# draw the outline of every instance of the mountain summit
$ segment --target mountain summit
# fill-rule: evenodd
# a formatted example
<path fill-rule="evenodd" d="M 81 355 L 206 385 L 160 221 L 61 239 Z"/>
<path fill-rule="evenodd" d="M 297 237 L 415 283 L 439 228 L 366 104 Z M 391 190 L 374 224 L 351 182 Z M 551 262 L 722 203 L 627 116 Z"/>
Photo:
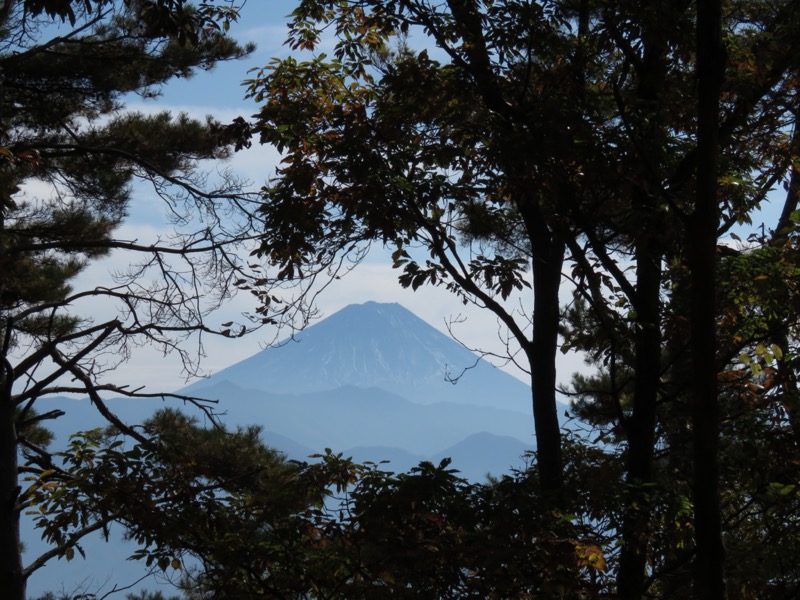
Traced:
<path fill-rule="evenodd" d="M 228 381 L 239 387 L 279 394 L 301 394 L 326 391 L 348 386 L 382 389 L 416 403 L 450 402 L 506 409 L 524 413 L 530 413 L 531 395 L 529 386 L 483 360 L 400 305 L 368 302 L 350 305 L 296 335 L 294 339 L 262 351 L 186 388 L 186 392 L 200 394 L 202 389 Z"/>

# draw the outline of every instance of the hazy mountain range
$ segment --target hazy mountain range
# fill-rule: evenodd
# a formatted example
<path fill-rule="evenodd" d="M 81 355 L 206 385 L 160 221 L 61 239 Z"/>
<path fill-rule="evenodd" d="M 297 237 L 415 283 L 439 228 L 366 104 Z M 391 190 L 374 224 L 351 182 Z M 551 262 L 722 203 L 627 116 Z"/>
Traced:
<path fill-rule="evenodd" d="M 293 457 L 310 449 L 318 452 L 327 447 L 361 459 L 390 460 L 392 469 L 408 466 L 410 458 L 432 459 L 450 450 L 454 467 L 470 478 L 479 479 L 489 471 L 498 474 L 521 464 L 520 455 L 534 446 L 530 387 L 474 354 L 398 304 L 366 303 L 347 307 L 296 335 L 294 339 L 260 352 L 182 390 L 186 393 L 218 400 L 228 423 L 242 425 L 256 422 L 264 428 L 266 442 Z M 366 448 L 377 453 L 367 457 Z"/>
<path fill-rule="evenodd" d="M 530 387 L 469 351 L 398 304 L 367 303 L 351 305 L 297 334 L 294 339 L 264 350 L 187 387 L 179 392 L 215 400 L 223 421 L 231 426 L 257 424 L 264 429 L 264 442 L 299 460 L 328 448 L 362 460 L 389 460 L 391 470 L 405 469 L 416 461 L 451 455 L 454 466 L 470 479 L 480 479 L 489 471 L 497 475 L 523 463 L 520 455 L 534 447 Z M 55 431 L 62 439 L 71 432 L 104 424 L 86 400 L 42 399 L 39 410 L 66 409 L 67 414 L 56 422 Z M 110 408 L 128 423 L 139 423 L 166 404 L 186 409 L 182 404 L 157 400 L 108 399 Z"/>
<path fill-rule="evenodd" d="M 390 461 L 382 467 L 396 472 L 407 470 L 424 460 L 454 459 L 451 465 L 471 480 L 481 480 L 487 473 L 500 474 L 525 465 L 522 455 L 534 447 L 530 386 L 487 363 L 398 304 L 366 303 L 347 307 L 296 335 L 294 339 L 262 351 L 184 389 L 180 392 L 216 400 L 224 422 L 230 426 L 256 424 L 262 426 L 264 442 L 284 452 L 290 458 L 303 459 L 328 447 L 360 461 Z M 53 427 L 59 441 L 70 433 L 104 424 L 86 400 L 47 398 L 37 407 L 43 412 L 57 407 L 67 412 Z M 41 576 L 52 582 L 68 577 L 73 583 L 94 574 L 96 583 L 102 582 L 103 562 L 111 559 L 107 544 L 99 557 L 87 547 L 88 561 L 58 562 L 43 569 Z M 156 400 L 108 399 L 109 408 L 129 424 L 140 423 L 160 407 L 181 404 Z M 33 581 L 31 590 L 57 590 L 60 586 Z M 117 568 L 117 576 L 128 575 L 129 567 Z"/>

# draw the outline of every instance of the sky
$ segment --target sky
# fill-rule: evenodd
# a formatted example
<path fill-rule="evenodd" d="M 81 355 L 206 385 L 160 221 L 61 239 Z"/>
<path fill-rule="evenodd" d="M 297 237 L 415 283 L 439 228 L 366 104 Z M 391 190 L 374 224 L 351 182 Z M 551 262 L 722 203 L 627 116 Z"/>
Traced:
<path fill-rule="evenodd" d="M 192 78 L 177 80 L 167 85 L 156 100 L 144 102 L 136 96 L 128 101 L 128 108 L 145 112 L 163 111 L 184 112 L 201 119 L 210 114 L 224 123 L 237 116 L 251 117 L 258 106 L 246 98 L 242 81 L 249 77 L 248 71 L 264 66 L 274 57 L 287 57 L 291 51 L 283 45 L 287 31 L 288 15 L 297 4 L 296 0 L 249 0 L 241 7 L 240 20 L 231 29 L 230 34 L 240 42 L 255 42 L 257 50 L 245 59 L 219 65 L 212 72 L 200 72 Z M 398 302 L 441 331 L 448 333 L 448 323 L 454 323 L 452 331 L 468 348 L 504 353 L 502 333 L 494 316 L 486 311 L 463 305 L 457 297 L 442 289 L 426 286 L 415 291 L 403 289 L 397 281 L 398 272 L 391 268 L 390 252 L 379 248 L 373 248 L 365 261 L 354 270 L 325 290 L 317 299 L 321 317 L 328 316 L 350 304 L 370 301 Z M 184 387 L 188 379 L 176 354 L 164 355 L 154 349 L 145 347 L 136 349 L 131 358 L 109 374 L 108 380 L 120 385 L 145 386 L 150 392 L 171 391 Z M 201 363 L 202 371 L 210 375 L 261 350 L 275 338 L 274 330 L 263 329 L 241 338 L 231 339 L 205 336 L 203 340 L 204 357 Z M 118 233 L 118 237 L 143 241 L 169 231 L 163 205 L 147 186 L 136 186 L 128 219 Z M 224 166 L 259 187 L 273 174 L 280 157 L 275 148 L 254 144 L 252 148 L 235 154 Z M 128 257 L 113 254 L 109 259 L 92 264 L 74 284 L 75 290 L 94 285 L 108 285 L 111 273 L 124 269 Z M 249 294 L 241 294 L 211 318 L 211 322 L 222 323 L 254 310 L 256 306 Z M 562 360 L 562 382 L 567 383 L 572 372 L 583 367 L 580 358 L 569 355 Z M 494 363 L 525 381 L 528 376 L 512 364 L 494 359 Z M 91 311 L 97 317 L 112 313 L 113 307 L 106 305 L 92 306 Z M 532 300 L 529 294 L 511 298 L 509 303 L 527 306 Z"/>
<path fill-rule="evenodd" d="M 149 112 L 165 110 L 184 112 L 201 119 L 210 114 L 224 123 L 239 115 L 248 118 L 256 112 L 258 106 L 246 98 L 242 81 L 250 76 L 248 71 L 264 66 L 274 57 L 286 57 L 291 51 L 283 44 L 287 31 L 288 15 L 297 4 L 297 0 L 249 0 L 241 6 L 240 20 L 231 29 L 231 36 L 241 42 L 255 42 L 257 50 L 245 59 L 220 65 L 210 72 L 200 72 L 194 78 L 177 80 L 167 85 L 158 100 L 145 102 L 135 97 L 128 104 L 129 108 Z M 414 292 L 402 288 L 397 282 L 398 272 L 390 268 L 389 252 L 375 247 L 363 263 L 320 295 L 317 303 L 321 316 L 327 316 L 350 304 L 369 301 L 398 302 L 441 331 L 448 332 L 447 323 L 458 321 L 452 332 L 468 347 L 503 354 L 504 342 L 496 318 L 487 311 L 464 305 L 453 295 L 443 289 L 426 286 Z M 152 349 L 140 347 L 128 361 L 118 367 L 110 377 L 117 384 L 144 385 L 152 392 L 177 390 L 188 382 L 176 355 L 164 356 Z M 265 329 L 241 338 L 205 338 L 201 370 L 210 374 L 248 357 L 262 349 L 274 338 L 274 331 Z M 148 187 L 136 187 L 130 217 L 120 232 L 122 238 L 145 240 L 167 231 L 163 206 Z M 280 157 L 274 148 L 254 144 L 251 149 L 238 153 L 224 166 L 259 187 L 272 175 Z M 75 288 L 107 282 L 111 272 L 124 268 L 125 257 L 113 256 L 106 261 L 93 264 L 76 284 Z M 242 293 L 212 318 L 212 322 L 221 323 L 256 309 L 251 296 Z M 559 383 L 568 383 L 573 372 L 588 370 L 580 356 L 569 354 L 559 356 Z M 530 291 L 511 298 L 510 304 L 526 307 L 532 303 Z M 524 380 L 528 377 L 512 364 L 503 364 L 495 360 L 496 364 Z M 569 302 L 569 289 L 565 285 L 562 302 Z M 98 315 L 111 307 L 94 308 Z"/>

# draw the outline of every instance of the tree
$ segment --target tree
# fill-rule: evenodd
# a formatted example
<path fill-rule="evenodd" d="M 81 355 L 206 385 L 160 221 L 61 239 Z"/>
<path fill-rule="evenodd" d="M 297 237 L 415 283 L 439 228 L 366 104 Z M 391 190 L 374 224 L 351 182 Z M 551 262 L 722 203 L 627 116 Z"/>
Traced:
<path fill-rule="evenodd" d="M 254 533 L 274 522 L 284 520 L 318 500 L 322 492 L 297 477 L 298 468 L 284 459 L 283 455 L 262 445 L 258 426 L 230 431 L 214 423 L 208 428 L 198 427 L 197 420 L 172 409 L 161 410 L 142 425 L 142 441 L 134 441 L 114 427 L 75 433 L 68 449 L 55 455 L 53 471 L 34 480 L 28 492 L 31 506 L 37 508 L 37 525 L 55 548 L 66 548 L 67 553 L 80 552 L 79 541 L 85 529 L 101 530 L 112 521 L 123 526 L 127 537 L 139 547 L 131 557 L 143 560 L 148 567 L 207 580 L 218 576 L 220 587 L 227 577 L 235 579 L 245 564 L 236 562 L 255 542 Z M 184 564 L 199 564 L 199 573 L 184 571 Z"/>
<path fill-rule="evenodd" d="M 800 539 L 800 530 L 791 512 L 798 499 L 794 485 L 797 475 L 797 443 L 793 431 L 792 404 L 797 391 L 784 385 L 784 378 L 792 379 L 796 367 L 776 357 L 785 355 L 773 341 L 775 331 L 785 329 L 790 339 L 796 340 L 796 279 L 792 276 L 797 264 L 789 245 L 779 249 L 759 234 L 751 237 L 749 250 L 726 252 L 717 265 L 719 292 L 717 310 L 718 338 L 726 344 L 717 349 L 722 365 L 718 374 L 719 390 L 715 397 L 721 414 L 718 459 L 721 521 L 720 526 L 726 552 L 727 588 L 730 598 L 790 597 L 796 591 L 797 571 L 782 558 L 792 553 Z M 676 360 L 687 346 L 687 339 L 673 340 L 663 351 L 663 361 L 670 366 L 664 371 L 662 401 L 657 414 L 657 451 L 654 463 L 654 479 L 647 497 L 654 528 L 647 541 L 649 570 L 643 583 L 651 597 L 683 597 L 691 594 L 693 552 L 692 515 L 695 521 L 690 421 L 692 406 L 683 360 Z M 573 385 L 580 401 L 574 405 L 577 413 L 598 427 L 600 440 L 606 445 L 623 439 L 614 405 L 616 397 L 626 412 L 630 410 L 632 373 L 629 356 L 619 353 L 615 373 L 598 353 L 599 377 L 576 376 Z M 587 338 L 589 348 L 604 335 L 601 328 L 587 328 L 588 318 L 576 315 L 580 333 Z M 577 343 L 579 338 L 570 331 L 567 337 Z M 795 356 L 794 341 L 786 356 Z M 615 557 L 606 555 L 613 569 Z"/>
<path fill-rule="evenodd" d="M 695 479 L 693 483 L 696 533 L 696 560 L 695 593 L 700 597 L 722 600 L 727 597 L 719 486 L 719 424 L 720 416 L 717 385 L 718 367 L 715 360 L 702 360 L 702 357 L 714 357 L 717 349 L 716 324 L 716 250 L 720 217 L 719 200 L 720 112 L 725 64 L 724 49 L 722 43 L 722 2 L 697 2 L 697 132 L 696 199 L 690 222 L 689 260 L 691 305 L 690 316 L 691 356 L 693 363 L 691 384 L 693 409 L 692 416 Z"/>
<path fill-rule="evenodd" d="M 604 368 L 605 398 L 625 451 L 626 473 L 617 586 L 620 597 L 641 598 L 653 582 L 646 562 L 656 539 L 657 487 L 663 484 L 657 450 L 669 431 L 678 440 L 688 389 L 694 389 L 694 457 L 684 463 L 695 472 L 694 515 L 698 559 L 697 594 L 724 595 L 716 472 L 717 378 L 746 342 L 734 332 L 728 340 L 715 338 L 721 316 L 714 306 L 718 238 L 763 203 L 769 190 L 789 176 L 794 155 L 785 138 L 796 123 L 797 3 L 726 3 L 722 9 L 691 2 L 648 4 L 635 3 L 451 1 L 434 5 L 417 1 L 355 2 L 317 0 L 303 3 L 294 13 L 289 43 L 294 49 L 313 50 L 327 30 L 337 37 L 333 57 L 276 60 L 249 83 L 252 96 L 262 105 L 256 126 L 263 142 L 273 143 L 287 155 L 274 180 L 265 188 L 262 254 L 276 266 L 272 283 L 307 279 L 370 242 L 390 245 L 404 286 L 443 285 L 463 299 L 493 310 L 522 349 L 530 368 L 539 473 L 543 489 L 563 505 L 562 443 L 555 418 L 555 357 L 559 320 L 558 295 L 564 263 L 590 316 L 565 341 L 592 352 Z M 534 292 L 527 315 L 509 310 L 502 301 L 528 286 Z"/>
<path fill-rule="evenodd" d="M 395 265 L 403 270 L 400 282 L 415 289 L 423 284 L 445 285 L 459 297 L 494 311 L 522 350 L 531 369 L 539 470 L 545 489 L 557 497 L 562 477 L 560 434 L 555 401 L 555 356 L 557 349 L 558 299 L 567 230 L 558 215 L 581 201 L 589 184 L 576 166 L 595 151 L 591 144 L 573 144 L 572 137 L 592 128 L 581 120 L 581 98 L 594 75 L 588 60 L 562 61 L 561 57 L 581 54 L 577 38 L 563 29 L 569 15 L 520 2 L 493 7 L 485 20 L 470 3 L 436 10 L 422 3 L 345 3 L 325 14 L 325 2 L 304 4 L 296 12 L 290 43 L 294 49 L 313 49 L 326 22 L 334 22 L 342 37 L 333 61 L 321 56 L 303 63 L 292 58 L 276 63 L 250 83 L 252 96 L 262 104 L 257 125 L 262 141 L 274 144 L 288 155 L 274 184 L 268 187 L 263 213 L 267 225 L 260 252 L 279 266 L 276 281 L 305 277 L 374 240 L 394 247 Z M 424 28 L 451 60 L 444 65 L 402 44 L 394 55 L 387 49 L 394 32 L 415 27 Z M 531 314 L 517 314 L 503 303 L 514 291 L 532 286 L 535 290 Z M 523 274 L 529 264 L 533 272 L 530 283 Z M 565 125 L 564 130 L 548 127 L 554 120 Z M 431 258 L 422 262 L 420 248 Z M 532 94 L 534 89 L 553 93 Z"/>
<path fill-rule="evenodd" d="M 182 584 L 195 587 L 198 576 L 202 582 L 214 581 L 221 590 L 229 579 L 232 586 L 248 563 L 238 561 L 252 551 L 253 535 L 277 522 L 290 520 L 295 513 L 319 502 L 324 492 L 298 476 L 299 468 L 260 441 L 260 427 L 248 427 L 230 431 L 216 424 L 202 429 L 195 419 L 173 409 L 162 409 L 142 425 L 143 441 L 135 441 L 112 426 L 73 434 L 68 449 L 54 453 L 53 472 L 38 476 L 27 491 L 31 506 L 36 508 L 37 525 L 55 548 L 67 548 L 67 553 L 81 552 L 80 539 L 86 529 L 105 531 L 105 526 L 112 522 L 123 526 L 127 538 L 139 546 L 132 558 L 142 559 L 146 565 L 171 577 L 183 574 Z"/>
<path fill-rule="evenodd" d="M 191 369 L 192 354 L 178 342 L 191 332 L 232 335 L 206 325 L 205 315 L 228 296 L 234 279 L 248 276 L 235 251 L 245 241 L 252 217 L 241 184 L 230 176 L 213 188 L 198 169 L 198 160 L 224 158 L 243 143 L 238 133 L 242 124 L 226 126 L 209 118 L 206 122 L 167 113 L 148 115 L 123 110 L 128 94 L 154 97 L 163 83 L 248 53 L 224 34 L 237 12 L 225 3 L 203 2 L 196 6 L 177 0 L 76 1 L 18 0 L 0 5 L 0 94 L 2 110 L 0 133 L 0 315 L 2 359 L 0 409 L 0 561 L 3 565 L 0 583 L 8 598 L 24 599 L 26 579 L 50 557 L 72 555 L 83 532 L 101 529 L 113 516 L 85 523 L 69 536 L 49 534 L 54 544 L 50 552 L 24 567 L 20 560 L 19 515 L 30 508 L 34 489 L 58 489 L 65 476 L 45 446 L 40 426 L 63 412 L 36 413 L 36 401 L 46 394 L 87 394 L 103 416 L 142 444 L 144 436 L 119 421 L 102 401 L 105 391 L 134 397 L 152 395 L 108 380 L 108 373 L 138 344 L 155 344 L 167 352 L 178 352 Z M 132 183 L 146 181 L 175 217 L 177 231 L 170 239 L 136 242 L 114 236 L 133 202 Z M 70 288 L 75 276 L 91 261 L 113 252 L 127 252 L 135 263 L 111 285 L 76 291 Z M 118 312 L 106 320 L 81 314 L 87 300 L 118 306 Z M 22 478 L 39 482 L 28 490 Z"/>
<path fill-rule="evenodd" d="M 203 541 L 198 547 L 212 546 L 201 574 L 186 585 L 188 598 L 315 598 L 346 599 L 435 597 L 439 598 L 544 597 L 576 598 L 590 589 L 596 594 L 605 588 L 605 560 L 589 528 L 564 515 L 553 515 L 544 503 L 530 502 L 540 494 L 535 473 L 517 473 L 486 484 L 468 484 L 443 461 L 438 466 L 425 461 L 408 473 L 393 474 L 374 464 L 359 465 L 330 451 L 311 464 L 299 464 L 288 482 L 289 496 L 311 501 L 293 512 L 276 511 L 271 493 L 250 495 L 246 506 L 233 502 L 225 513 L 214 513 L 213 526 L 200 519 L 196 528 L 185 528 L 186 542 Z M 587 497 L 586 489 L 580 488 L 574 497 Z M 577 457 L 567 448 L 567 464 Z"/>
<path fill-rule="evenodd" d="M 664 265 L 671 267 L 659 276 L 668 287 L 652 286 L 649 307 L 650 351 L 656 370 L 643 371 L 638 365 L 627 363 L 633 370 L 620 370 L 621 379 L 611 372 L 611 389 L 621 390 L 628 375 L 634 384 L 651 388 L 647 420 L 636 420 L 637 403 L 635 390 L 628 434 L 631 454 L 634 449 L 631 428 L 640 439 L 643 422 L 649 458 L 642 463 L 640 482 L 655 483 L 653 450 L 658 425 L 674 428 L 679 422 L 664 426 L 657 422 L 665 417 L 679 420 L 688 416 L 680 410 L 671 414 L 657 407 L 685 403 L 687 389 L 694 389 L 692 419 L 694 458 L 686 465 L 695 471 L 693 486 L 697 551 L 697 594 L 702 597 L 721 597 L 725 595 L 720 507 L 716 470 L 719 458 L 716 441 L 720 417 L 717 378 L 745 337 L 730 331 L 730 338 L 715 337 L 721 314 L 713 308 L 720 288 L 715 272 L 719 257 L 718 238 L 735 223 L 748 219 L 748 212 L 763 202 L 767 192 L 780 179 L 786 177 L 792 156 L 784 141 L 787 124 L 785 101 L 792 93 L 797 51 L 790 43 L 769 57 L 770 69 L 750 79 L 751 57 L 765 48 L 766 37 L 783 39 L 785 16 L 797 8 L 791 3 L 755 15 L 730 8 L 723 13 L 697 8 L 697 37 L 686 49 L 696 48 L 698 65 L 694 77 L 683 81 L 699 81 L 697 105 L 691 101 L 685 117 L 668 126 L 664 112 L 653 112 L 643 128 L 634 123 L 631 129 L 650 132 L 657 123 L 663 140 L 675 139 L 665 147 L 679 148 L 685 139 L 697 141 L 674 154 L 675 163 L 663 161 L 665 143 L 640 142 L 637 151 L 646 167 L 659 173 L 650 180 L 650 190 L 658 190 L 658 203 L 650 207 L 659 218 L 657 228 L 644 228 L 643 237 L 662 241 L 650 253 L 635 258 L 638 271 L 646 258 L 654 274 Z M 656 25 L 651 39 L 652 56 L 667 76 L 671 90 L 692 99 L 694 88 L 681 88 L 679 68 L 665 69 L 666 49 L 679 47 L 679 32 L 664 47 L 662 35 L 670 28 Z M 644 591 L 644 546 L 634 549 L 629 578 L 620 570 L 620 592 L 623 580 L 634 582 L 628 590 L 637 597 Z M 648 540 L 648 501 L 638 502 L 640 540 Z M 620 288 L 626 289 L 620 271 L 602 259 L 607 249 L 591 245 Z M 614 340 L 615 347 L 605 351 L 606 365 L 621 355 L 619 336 L 610 329 L 603 337 Z M 721 56 L 720 23 L 723 29 L 728 57 L 727 69 Z M 626 293 L 638 322 L 643 309 L 633 301 L 637 295 Z M 681 18 L 685 24 L 696 17 L 691 9 Z M 666 354 L 656 338 L 665 331 Z M 619 405 L 615 411 L 625 425 L 625 412 Z M 637 276 L 639 297 L 646 281 Z M 741 139 L 759 140 L 752 145 L 740 143 Z M 661 107 L 669 95 L 658 94 Z M 681 113 L 670 108 L 669 119 Z M 660 139 L 651 133 L 639 139 Z M 686 133 L 674 135 L 682 126 Z M 681 452 L 677 444 L 670 451 Z"/>

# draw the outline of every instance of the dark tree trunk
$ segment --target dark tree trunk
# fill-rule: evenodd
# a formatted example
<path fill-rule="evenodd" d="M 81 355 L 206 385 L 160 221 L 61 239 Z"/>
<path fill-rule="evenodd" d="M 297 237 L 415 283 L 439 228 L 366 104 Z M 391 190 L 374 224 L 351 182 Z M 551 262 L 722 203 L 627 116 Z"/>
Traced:
<path fill-rule="evenodd" d="M 538 468 L 542 489 L 546 494 L 559 495 L 563 484 L 563 465 L 560 428 L 558 418 L 556 399 L 556 368 L 555 361 L 558 348 L 558 330 L 560 321 L 559 294 L 565 250 L 565 245 L 552 238 L 548 244 L 540 244 L 534 253 L 533 272 L 534 307 L 532 323 L 533 329 L 529 358 L 532 376 L 533 409 L 537 448 Z"/>
<path fill-rule="evenodd" d="M 0 367 L 4 370 L 0 376 L 0 571 L 0 588 L 4 600 L 26 600 L 26 581 L 23 574 L 21 554 L 19 512 L 19 493 L 17 447 L 14 406 L 12 402 L 10 380 L 6 361 Z"/>
<path fill-rule="evenodd" d="M 715 321 L 716 265 L 716 252 L 719 211 L 717 200 L 719 106 L 724 65 L 721 38 L 721 4 L 719 0 L 700 0 L 697 4 L 697 58 L 698 104 L 696 192 L 695 210 L 692 216 L 689 249 L 690 280 L 691 284 L 690 351 L 692 359 L 691 395 L 692 405 L 694 481 L 693 486 L 695 543 L 695 597 L 704 600 L 723 600 L 726 596 L 719 488 L 719 408 L 717 392 L 716 329 Z"/>
<path fill-rule="evenodd" d="M 533 250 L 533 282 L 534 304 L 532 322 L 532 337 L 529 344 L 520 339 L 525 349 L 531 370 L 534 424 L 537 446 L 537 461 L 542 490 L 556 505 L 560 502 L 563 483 L 563 466 L 560 429 L 556 405 L 556 358 L 560 317 L 559 293 L 566 245 L 547 225 L 547 216 L 538 200 L 528 196 L 526 191 L 536 186 L 529 179 L 529 167 L 523 150 L 521 155 L 512 145 L 503 149 L 505 170 L 524 198 L 517 206 L 523 218 Z M 481 14 L 478 3 L 447 0 L 456 28 L 465 41 L 466 71 L 475 82 L 478 93 L 487 107 L 502 118 L 507 131 L 507 139 L 519 138 L 519 132 L 528 129 L 522 121 L 528 117 L 503 97 L 501 80 L 492 65 L 493 57 L 484 38 Z M 543 142 L 538 137 L 527 141 L 535 148 Z"/>
<path fill-rule="evenodd" d="M 777 361 L 778 368 L 777 377 L 782 390 L 783 405 L 786 411 L 796 443 L 800 444 L 800 394 L 796 372 L 793 366 L 793 360 L 790 356 L 790 324 L 780 319 L 776 318 L 770 320 L 769 327 L 774 343 L 780 347 L 783 356 Z M 800 205 L 800 170 L 796 165 L 792 165 L 790 178 L 787 193 L 779 220 L 770 243 L 774 248 L 783 249 L 790 243 L 790 233 L 793 227 L 792 215 Z M 791 151 L 795 157 L 800 153 L 800 109 L 796 108 L 793 112 L 795 124 L 791 142 Z"/>
<path fill-rule="evenodd" d="M 626 425 L 628 441 L 627 466 L 628 496 L 626 500 L 626 511 L 623 518 L 622 537 L 623 541 L 617 582 L 620 599 L 640 599 L 645 591 L 645 571 L 651 524 L 650 490 L 644 485 L 653 482 L 653 461 L 655 442 L 656 409 L 661 371 L 661 302 L 660 295 L 662 275 L 661 256 L 652 237 L 644 237 L 637 242 L 636 255 L 637 272 L 636 309 L 634 403 L 632 415 Z"/>
<path fill-rule="evenodd" d="M 652 490 L 649 486 L 653 481 L 653 459 L 655 448 L 656 409 L 661 375 L 662 333 L 661 295 L 663 248 L 661 241 L 664 225 L 658 205 L 647 188 L 646 182 L 652 177 L 646 165 L 662 163 L 666 150 L 666 137 L 657 108 L 664 90 L 667 71 L 668 33 L 670 29 L 661 22 L 652 21 L 652 16 L 644 21 L 642 60 L 644 65 L 637 91 L 638 100 L 647 108 L 640 118 L 637 146 L 642 167 L 642 184 L 633 201 L 636 230 L 632 231 L 636 269 L 636 284 L 631 303 L 636 313 L 634 336 L 634 393 L 632 413 L 624 424 L 627 439 L 626 474 L 627 486 L 622 528 L 622 545 L 617 583 L 619 597 L 628 600 L 639 600 L 645 593 L 646 562 L 650 540 L 652 510 L 649 496 Z M 669 18 L 676 19 L 681 11 L 675 11 Z"/>

